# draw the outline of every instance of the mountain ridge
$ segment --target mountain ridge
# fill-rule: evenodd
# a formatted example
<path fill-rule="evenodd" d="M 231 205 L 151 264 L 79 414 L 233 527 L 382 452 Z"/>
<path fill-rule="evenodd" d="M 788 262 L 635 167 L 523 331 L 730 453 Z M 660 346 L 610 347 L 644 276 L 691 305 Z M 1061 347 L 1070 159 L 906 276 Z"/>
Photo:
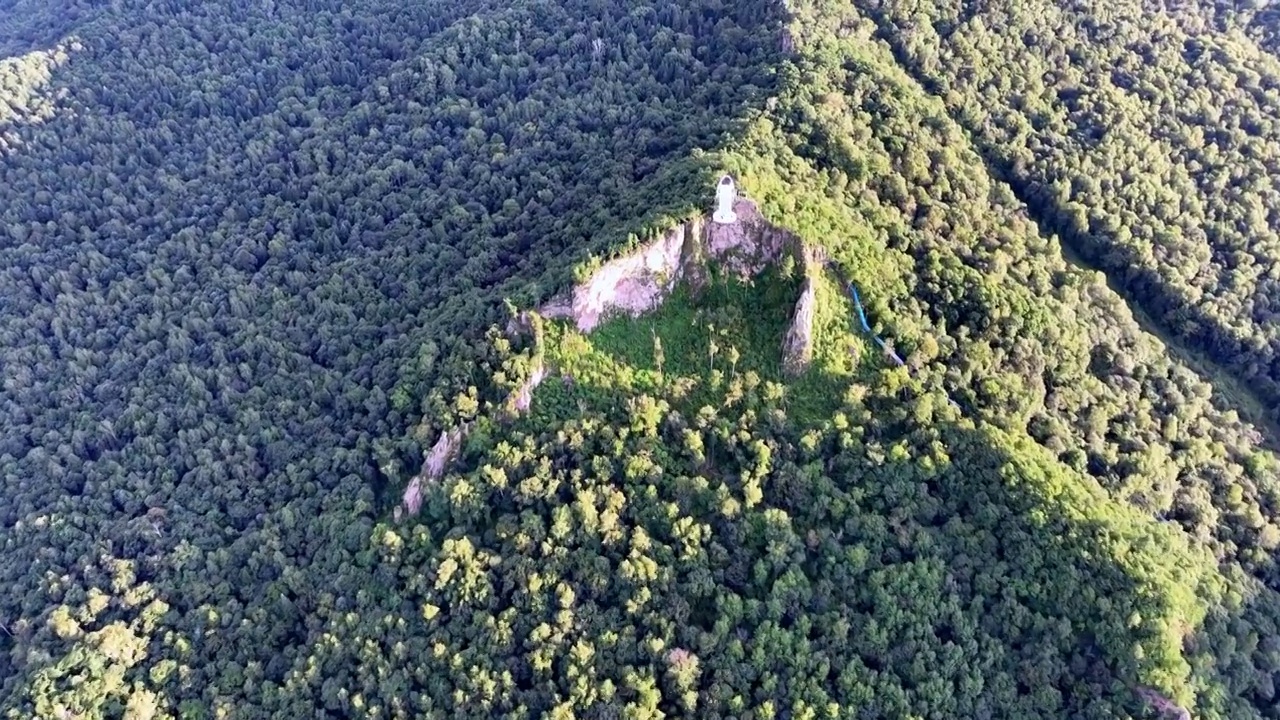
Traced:
<path fill-rule="evenodd" d="M 0 546 L 0 714 L 7 719 L 314 717 L 1151 718 L 1170 702 L 1199 718 L 1275 718 L 1280 672 L 1280 464 L 1250 423 L 1140 326 L 1102 276 L 1073 267 L 1061 241 L 1008 180 L 1045 187 L 1044 201 L 1103 232 L 1110 273 L 1145 264 L 1170 290 L 1194 289 L 1246 343 L 1254 379 L 1265 376 L 1267 276 L 1247 260 L 1269 256 L 1267 169 L 1278 161 L 1275 65 L 1244 35 L 1208 24 L 1194 43 L 1183 42 L 1203 7 L 1176 21 L 1126 0 L 1116 13 L 1090 2 L 1064 7 L 792 1 L 424 3 L 275 0 L 267 5 L 125 2 L 77 26 L 85 49 L 40 78 L 0 78 L 0 100 L 58 100 L 47 122 L 14 124 L 0 171 Z M 558 320 L 535 312 L 706 211 L 707 191 L 723 172 L 737 180 L 767 223 L 797 240 L 775 263 L 706 263 L 699 292 L 657 271 L 604 283 Z M 60 7 L 25 4 L 18 23 L 0 17 L 0 48 L 63 27 Z M 631 282 L 637 314 L 600 312 L 621 281 Z M 1004 150 L 1022 175 L 1002 178 L 983 152 Z M 652 256 L 666 268 L 705 224 Z"/>

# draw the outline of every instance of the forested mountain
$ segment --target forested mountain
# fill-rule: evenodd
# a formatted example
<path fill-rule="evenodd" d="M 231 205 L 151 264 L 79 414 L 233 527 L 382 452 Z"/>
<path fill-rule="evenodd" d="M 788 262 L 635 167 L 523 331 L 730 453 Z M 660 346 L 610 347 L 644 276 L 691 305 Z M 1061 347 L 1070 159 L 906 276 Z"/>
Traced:
<path fill-rule="evenodd" d="M 1261 50 L 1230 24 L 1223 32 L 1206 32 L 1213 19 L 1182 7 L 1179 12 L 1149 14 L 1141 3 L 976 3 L 900 3 L 888 0 L 867 5 L 911 71 L 944 99 L 992 164 L 1048 226 L 1058 229 L 1078 253 L 1105 270 L 1143 309 L 1241 379 L 1273 417 L 1280 417 L 1280 168 L 1280 58 Z"/>
<path fill-rule="evenodd" d="M 1230 14 L 1194 4 L 1163 12 L 1143 3 L 1011 4 L 582 1 L 29 3 L 0 1 L 0 582 L 0 711 L 5 718 L 602 717 L 873 718 L 1172 718 L 1175 704 L 1197 718 L 1280 718 L 1280 512 L 1277 215 L 1280 209 L 1280 60 L 1261 14 Z M 777 357 L 802 278 L 788 265 L 743 282 L 717 274 L 702 292 L 680 288 L 654 313 L 610 320 L 589 334 L 535 313 L 531 333 L 503 333 L 512 311 L 537 309 L 610 259 L 711 208 L 714 179 L 728 171 L 771 223 L 823 251 L 831 270 L 817 275 L 813 367 L 793 379 Z M 470 430 L 459 455 L 412 513 L 397 505 L 428 447 L 463 423 Z M 860 330 L 844 283 L 852 280 L 874 328 L 906 362 L 895 367 Z M 526 414 L 509 418 L 502 399 L 546 364 Z"/>

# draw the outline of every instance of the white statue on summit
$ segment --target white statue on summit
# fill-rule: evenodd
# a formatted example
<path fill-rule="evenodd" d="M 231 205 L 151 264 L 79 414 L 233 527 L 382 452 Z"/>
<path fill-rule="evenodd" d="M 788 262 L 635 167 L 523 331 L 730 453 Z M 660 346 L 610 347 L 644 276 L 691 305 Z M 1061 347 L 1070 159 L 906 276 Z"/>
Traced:
<path fill-rule="evenodd" d="M 737 222 L 737 216 L 733 209 L 736 198 L 736 188 L 732 178 L 728 174 L 721 176 L 716 189 L 716 195 L 717 207 L 712 218 L 715 223 L 722 224 L 731 224 Z"/>

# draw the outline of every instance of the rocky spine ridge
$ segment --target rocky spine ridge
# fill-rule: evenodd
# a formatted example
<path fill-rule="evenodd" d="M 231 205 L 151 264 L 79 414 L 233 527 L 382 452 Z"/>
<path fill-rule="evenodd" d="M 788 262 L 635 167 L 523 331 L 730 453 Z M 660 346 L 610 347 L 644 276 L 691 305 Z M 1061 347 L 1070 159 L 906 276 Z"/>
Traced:
<path fill-rule="evenodd" d="M 796 235 L 767 223 L 752 200 L 739 197 L 733 206 L 738 221 L 731 224 L 713 223 L 705 216 L 684 222 L 627 254 L 606 263 L 584 282 L 575 286 L 567 296 L 556 297 L 537 310 L 542 317 L 572 320 L 579 332 L 588 333 L 612 315 L 637 317 L 657 309 L 682 280 L 696 291 L 705 286 L 708 263 L 714 263 L 739 280 L 749 280 L 790 253 L 800 262 L 813 253 Z"/>
<path fill-rule="evenodd" d="M 782 344 L 784 372 L 792 378 L 806 371 L 812 359 L 812 330 L 816 299 L 816 280 L 826 260 L 822 249 L 807 244 L 792 233 L 768 223 L 752 200 L 739 197 L 733 207 L 738 221 L 727 225 L 711 222 L 709 216 L 701 216 L 679 224 L 658 237 L 605 264 L 566 295 L 552 299 L 534 312 L 522 311 L 506 327 L 507 335 L 533 334 L 536 351 L 532 368 L 526 380 L 507 397 L 502 414 L 509 419 L 529 410 L 534 389 L 551 373 L 541 353 L 541 318 L 570 320 L 581 333 L 589 333 L 613 315 L 637 317 L 658 309 L 682 280 L 695 292 L 706 286 L 710 262 L 734 277 L 745 282 L 789 255 L 803 271 L 804 279 L 791 324 Z M 395 514 L 415 515 L 419 511 L 425 486 L 440 479 L 450 463 L 458 454 L 472 424 L 465 423 L 443 432 L 425 458 L 421 471 L 410 480 Z"/>

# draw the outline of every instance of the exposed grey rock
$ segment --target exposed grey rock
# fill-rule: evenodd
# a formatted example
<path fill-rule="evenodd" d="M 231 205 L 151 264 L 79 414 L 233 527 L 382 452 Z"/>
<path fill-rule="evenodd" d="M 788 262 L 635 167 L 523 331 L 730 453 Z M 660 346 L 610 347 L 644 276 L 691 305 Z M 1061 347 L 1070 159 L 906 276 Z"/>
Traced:
<path fill-rule="evenodd" d="M 680 276 L 682 250 L 689 223 L 676 227 L 659 238 L 644 245 L 633 252 L 606 263 L 585 282 L 574 289 L 571 308 L 572 316 L 580 332 L 589 332 L 611 313 L 620 312 L 634 317 L 656 309 L 674 287 Z"/>
<path fill-rule="evenodd" d="M 783 341 L 782 354 L 782 364 L 784 373 L 789 377 L 795 377 L 804 373 L 811 365 L 813 353 L 813 323 L 816 306 L 816 284 L 811 276 L 804 279 L 800 297 L 797 302 L 790 327 Z"/>
<path fill-rule="evenodd" d="M 470 428 L 470 424 L 465 423 L 442 434 L 427 455 L 420 473 L 411 480 L 403 495 L 403 505 L 409 515 L 415 515 L 420 509 L 425 483 L 438 481 L 443 475 L 448 463 L 457 455 Z"/>

